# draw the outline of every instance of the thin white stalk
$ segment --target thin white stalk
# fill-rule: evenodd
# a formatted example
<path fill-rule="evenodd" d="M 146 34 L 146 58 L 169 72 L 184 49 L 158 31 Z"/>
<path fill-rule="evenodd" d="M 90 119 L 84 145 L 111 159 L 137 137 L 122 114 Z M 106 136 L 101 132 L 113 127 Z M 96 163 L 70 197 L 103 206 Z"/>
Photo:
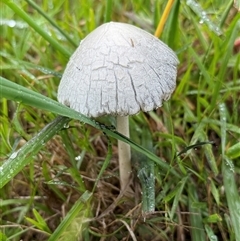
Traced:
<path fill-rule="evenodd" d="M 130 146 L 127 144 L 123 142 L 118 140 L 119 163 L 120 180 L 121 190 L 122 191 L 123 191 L 127 194 L 132 194 L 133 192 L 130 186 L 131 182 L 132 167 L 131 166 L 131 153 Z M 128 116 L 117 116 L 117 131 L 124 135 L 124 136 L 129 137 L 129 123 Z"/>

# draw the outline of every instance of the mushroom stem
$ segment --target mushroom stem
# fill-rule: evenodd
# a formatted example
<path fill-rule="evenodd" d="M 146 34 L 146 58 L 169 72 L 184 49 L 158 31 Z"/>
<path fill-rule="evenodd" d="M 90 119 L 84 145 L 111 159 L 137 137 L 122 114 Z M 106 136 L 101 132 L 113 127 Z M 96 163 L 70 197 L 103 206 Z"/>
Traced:
<path fill-rule="evenodd" d="M 130 146 L 124 142 L 118 140 L 119 161 L 120 183 L 121 187 L 121 191 L 125 191 L 126 195 L 129 194 L 130 196 L 133 192 L 130 186 L 131 176 L 132 171 L 131 164 L 131 153 Z M 128 116 L 117 116 L 117 131 L 127 137 L 129 137 L 129 123 Z"/>

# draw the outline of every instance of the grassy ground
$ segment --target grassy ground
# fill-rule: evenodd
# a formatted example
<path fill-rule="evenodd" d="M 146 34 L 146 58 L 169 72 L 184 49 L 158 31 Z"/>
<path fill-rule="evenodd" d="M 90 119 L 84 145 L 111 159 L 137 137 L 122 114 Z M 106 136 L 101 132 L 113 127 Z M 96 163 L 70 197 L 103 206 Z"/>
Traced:
<path fill-rule="evenodd" d="M 175 240 L 179 241 L 190 240 L 196 241 L 209 240 L 240 240 L 240 145 L 240 58 L 239 49 L 240 15 L 233 6 L 233 1 L 197 1 L 176 1 L 161 38 L 165 42 L 177 53 L 179 60 L 177 87 L 171 99 L 156 111 L 130 117 L 131 142 L 123 137 L 107 126 L 114 125 L 114 119 L 107 117 L 94 121 L 84 117 L 56 102 L 56 94 L 61 75 L 71 54 L 75 49 L 81 39 L 104 22 L 110 20 L 130 23 L 154 33 L 167 1 L 136 0 L 132 1 L 79 1 L 47 0 L 37 1 L 37 7 L 30 0 L 14 2 L 4 0 L 0 3 L 1 13 L 0 39 L 1 43 L 0 116 L 0 161 L 1 227 L 0 240 L 112 240 Z M 118 162 L 116 140 L 121 138 L 131 144 L 133 155 L 135 200 L 128 200 L 119 193 Z M 56 117 L 61 114 L 68 117 Z"/>

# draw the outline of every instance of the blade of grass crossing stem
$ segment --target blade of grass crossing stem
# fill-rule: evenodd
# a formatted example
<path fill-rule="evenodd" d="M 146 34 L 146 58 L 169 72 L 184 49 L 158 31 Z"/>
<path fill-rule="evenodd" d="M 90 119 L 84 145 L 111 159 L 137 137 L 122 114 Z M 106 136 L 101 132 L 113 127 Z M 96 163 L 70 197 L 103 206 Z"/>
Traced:
<path fill-rule="evenodd" d="M 14 1 L 7 0 L 3 0 L 4 3 L 9 7 L 18 15 L 27 23 L 46 40 L 57 50 L 66 57 L 70 57 L 70 52 L 59 43 L 46 32 L 44 31 L 42 27 L 37 24 L 35 20 L 18 6 L 18 4 L 13 2 Z"/>
<path fill-rule="evenodd" d="M 4 78 L 0 77 L 0 85 L 2 90 L 1 95 L 4 99 L 5 98 L 42 109 L 47 110 L 60 115 L 70 117 L 68 118 L 76 119 L 82 122 L 90 125 L 97 129 L 101 130 L 109 136 L 122 141 L 130 145 L 134 149 L 144 154 L 150 159 L 159 165 L 164 171 L 168 171 L 176 177 L 179 177 L 179 174 L 165 162 L 158 157 L 154 154 L 145 148 L 139 145 L 117 132 L 108 127 L 88 118 L 85 116 L 49 98 L 26 88 L 10 81 Z"/>
<path fill-rule="evenodd" d="M 188 201 L 190 216 L 191 234 L 191 240 L 194 241 L 200 241 L 205 240 L 205 235 L 203 227 L 203 222 L 201 212 L 202 214 L 202 210 L 199 208 L 194 207 L 196 202 L 198 202 L 198 195 L 196 186 L 193 185 L 194 182 L 189 182 L 188 187 Z"/>
<path fill-rule="evenodd" d="M 111 21 L 112 7 L 112 0 L 105 0 L 105 8 L 104 21 L 105 23 Z"/>
<path fill-rule="evenodd" d="M 49 237 L 48 241 L 65 240 L 82 240 L 81 237 L 82 233 L 88 222 L 89 218 L 91 214 L 90 207 L 90 203 L 92 195 L 89 191 L 85 191 L 80 198 L 76 201 L 74 205 L 51 236 Z M 76 238 L 74 239 L 70 239 L 74 237 Z"/>
<path fill-rule="evenodd" d="M 28 164 L 33 160 L 34 155 L 36 155 L 42 147 L 49 140 L 60 130 L 65 127 L 63 126 L 70 121 L 70 119 L 66 117 L 58 117 L 53 121 L 43 128 L 40 132 L 17 151 L 13 152 L 7 161 L 6 160 L 0 168 L 0 188 L 1 188 L 7 183 Z"/>
<path fill-rule="evenodd" d="M 221 125 L 221 134 L 222 142 L 221 140 L 222 158 L 223 158 L 222 163 L 222 171 L 224 184 L 226 195 L 228 206 L 230 213 L 232 224 L 234 231 L 236 240 L 239 241 L 240 239 L 240 228 L 239 230 L 240 224 L 240 197 L 238 193 L 238 189 L 236 185 L 234 172 L 235 173 L 234 169 L 234 165 L 231 159 L 230 159 L 225 155 L 226 139 L 226 129 L 227 111 L 224 103 L 220 103 L 219 105 L 219 109 Z"/>
<path fill-rule="evenodd" d="M 61 115 L 68 115 L 67 112 L 70 112 L 66 110 L 65 106 L 41 94 L 26 88 L 22 86 L 8 80 L 0 76 L 0 83 L 1 89 L 0 96 L 3 98 L 9 99 L 18 102 L 49 111 Z M 79 115 L 77 119 L 84 123 L 86 123 L 95 127 L 96 128 L 98 128 L 96 123 L 90 119 L 81 114 L 77 112 L 75 112 Z M 72 115 L 71 118 L 75 118 Z"/>
<path fill-rule="evenodd" d="M 42 8 L 40 8 L 37 4 L 30 0 L 25 0 L 28 4 L 32 6 L 35 10 L 39 12 L 40 16 L 41 15 L 54 27 L 67 39 L 72 46 L 76 48 L 77 46 L 78 48 L 78 44 L 74 42 L 70 36 L 65 33 L 65 31 L 63 31 L 53 19 L 42 10 Z"/>

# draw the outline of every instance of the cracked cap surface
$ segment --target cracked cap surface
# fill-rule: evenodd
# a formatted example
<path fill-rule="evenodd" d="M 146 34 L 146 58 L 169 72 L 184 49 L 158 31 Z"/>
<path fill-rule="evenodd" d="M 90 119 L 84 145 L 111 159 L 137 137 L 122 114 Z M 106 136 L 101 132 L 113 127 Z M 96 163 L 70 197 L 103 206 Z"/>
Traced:
<path fill-rule="evenodd" d="M 136 114 L 140 111 L 148 112 L 161 106 L 163 100 L 169 99 L 176 86 L 177 67 L 178 61 L 177 56 L 169 47 L 154 36 L 143 30 L 132 25 L 121 23 L 111 22 L 102 25 L 89 34 L 86 38 L 82 40 L 79 46 L 71 57 L 63 74 L 58 90 L 58 101 L 83 114 L 90 117 L 96 117 L 109 114 L 123 116 Z"/>

